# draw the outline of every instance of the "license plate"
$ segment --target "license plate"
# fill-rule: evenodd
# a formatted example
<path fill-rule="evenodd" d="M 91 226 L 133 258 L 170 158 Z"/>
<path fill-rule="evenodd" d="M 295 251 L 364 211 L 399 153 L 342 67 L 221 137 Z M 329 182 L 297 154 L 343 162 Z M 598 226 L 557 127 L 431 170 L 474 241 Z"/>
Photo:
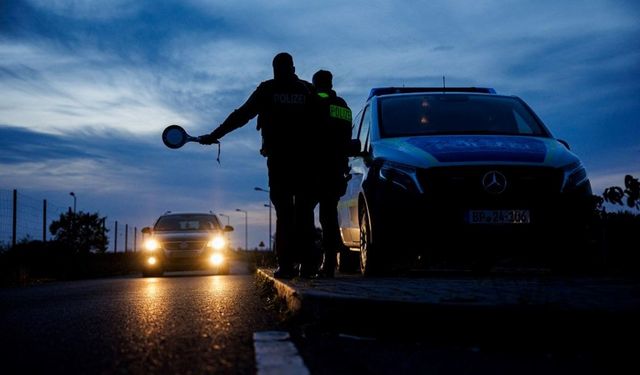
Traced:
<path fill-rule="evenodd" d="M 468 222 L 471 224 L 526 224 L 530 223 L 530 210 L 470 210 L 468 213 Z"/>

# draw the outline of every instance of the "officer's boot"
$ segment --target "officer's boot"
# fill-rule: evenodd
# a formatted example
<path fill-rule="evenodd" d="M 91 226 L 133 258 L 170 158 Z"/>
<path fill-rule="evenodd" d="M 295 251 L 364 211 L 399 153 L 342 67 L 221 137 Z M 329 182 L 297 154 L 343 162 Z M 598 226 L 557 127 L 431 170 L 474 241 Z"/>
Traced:
<path fill-rule="evenodd" d="M 336 256 L 335 252 L 328 251 L 325 255 L 323 264 L 321 269 L 319 273 L 320 277 L 327 278 L 333 278 L 335 274 L 336 264 Z"/>

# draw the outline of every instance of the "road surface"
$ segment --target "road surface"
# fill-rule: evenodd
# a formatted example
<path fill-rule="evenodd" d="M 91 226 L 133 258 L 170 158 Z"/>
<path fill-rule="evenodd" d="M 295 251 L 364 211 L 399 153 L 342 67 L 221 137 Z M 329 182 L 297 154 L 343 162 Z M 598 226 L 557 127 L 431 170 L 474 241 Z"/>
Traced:
<path fill-rule="evenodd" d="M 520 319 L 489 319 L 473 325 L 460 320 L 436 321 L 413 316 L 413 320 L 402 319 L 403 311 L 395 312 L 394 318 L 375 311 L 345 320 L 311 321 L 282 314 L 281 305 L 262 289 L 243 263 L 234 264 L 231 275 L 211 275 L 204 273 L 171 273 L 162 278 L 129 277 L 54 283 L 17 288 L 0 289 L 0 373 L 5 374 L 110 374 L 115 373 L 138 374 L 265 374 L 271 365 L 298 363 L 292 373 L 331 374 L 561 374 L 620 373 L 624 367 L 631 373 L 638 373 L 638 366 L 632 359 L 638 348 L 636 319 L 611 325 L 611 330 L 576 324 L 569 330 L 562 326 L 532 327 Z M 277 337 L 282 333 L 291 336 L 282 350 L 273 351 L 274 346 L 258 342 L 257 337 Z"/>
<path fill-rule="evenodd" d="M 195 373 L 224 373 L 251 374 L 255 373 L 253 332 L 277 329 L 278 321 L 275 314 L 266 308 L 256 288 L 254 276 L 248 273 L 244 264 L 235 264 L 231 275 L 210 275 L 199 273 L 170 273 L 164 278 L 148 278 L 134 277 L 66 282 L 20 288 L 0 289 L 0 373 L 10 374 L 25 373 Z"/>

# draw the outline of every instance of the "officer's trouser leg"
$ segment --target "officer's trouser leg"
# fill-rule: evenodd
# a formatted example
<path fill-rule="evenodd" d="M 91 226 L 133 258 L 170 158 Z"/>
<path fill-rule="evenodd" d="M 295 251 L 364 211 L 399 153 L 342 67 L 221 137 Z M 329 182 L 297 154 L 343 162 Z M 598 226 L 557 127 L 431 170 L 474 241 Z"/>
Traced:
<path fill-rule="evenodd" d="M 334 270 L 336 263 L 336 253 L 341 239 L 339 227 L 337 210 L 338 198 L 331 196 L 326 196 L 321 198 L 319 208 L 319 218 L 322 228 L 323 235 L 322 244 L 324 255 L 324 263 L 323 268 L 326 270 Z"/>
<path fill-rule="evenodd" d="M 293 270 L 295 261 L 293 249 L 295 233 L 294 222 L 294 206 L 293 195 L 282 192 L 275 191 L 272 188 L 270 196 L 276 212 L 276 242 L 275 251 L 279 267 L 285 271 Z"/>
<path fill-rule="evenodd" d="M 296 232 L 297 236 L 296 247 L 296 251 L 301 261 L 301 270 L 303 274 L 312 275 L 318 271 L 318 266 L 314 258 L 315 223 L 314 210 L 316 202 L 312 194 L 305 192 L 296 194 L 295 201 L 295 208 L 296 212 L 295 219 Z"/>

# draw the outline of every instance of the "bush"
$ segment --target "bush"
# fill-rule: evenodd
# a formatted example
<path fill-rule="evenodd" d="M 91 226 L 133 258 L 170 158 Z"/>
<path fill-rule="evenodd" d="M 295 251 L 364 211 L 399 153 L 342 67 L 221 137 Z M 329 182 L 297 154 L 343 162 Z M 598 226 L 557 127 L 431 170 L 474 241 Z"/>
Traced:
<path fill-rule="evenodd" d="M 101 277 L 134 273 L 139 271 L 138 253 L 80 253 L 66 246 L 62 242 L 56 241 L 45 242 L 39 241 L 24 241 L 11 248 L 0 253 L 0 283 L 4 285 L 26 284 L 51 279 L 64 280 Z"/>
<path fill-rule="evenodd" d="M 638 233 L 640 233 L 640 216 L 626 210 L 625 212 L 603 213 L 600 220 L 601 239 L 603 252 L 603 257 L 602 261 L 611 271 L 623 272 L 631 274 L 636 273 L 640 266 L 640 247 L 638 241 Z"/>

